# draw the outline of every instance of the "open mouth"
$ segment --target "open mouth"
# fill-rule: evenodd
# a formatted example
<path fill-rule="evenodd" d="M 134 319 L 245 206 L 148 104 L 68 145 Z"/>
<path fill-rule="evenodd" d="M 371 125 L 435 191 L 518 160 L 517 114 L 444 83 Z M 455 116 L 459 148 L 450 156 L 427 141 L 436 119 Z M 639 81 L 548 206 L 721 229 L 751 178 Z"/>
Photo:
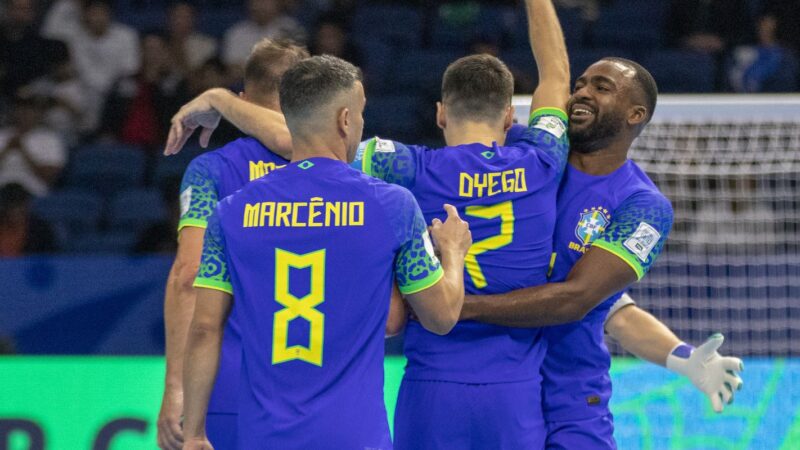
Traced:
<path fill-rule="evenodd" d="M 586 120 L 594 116 L 595 114 L 594 110 L 587 105 L 579 104 L 574 104 L 570 110 L 570 119 L 579 121 Z"/>

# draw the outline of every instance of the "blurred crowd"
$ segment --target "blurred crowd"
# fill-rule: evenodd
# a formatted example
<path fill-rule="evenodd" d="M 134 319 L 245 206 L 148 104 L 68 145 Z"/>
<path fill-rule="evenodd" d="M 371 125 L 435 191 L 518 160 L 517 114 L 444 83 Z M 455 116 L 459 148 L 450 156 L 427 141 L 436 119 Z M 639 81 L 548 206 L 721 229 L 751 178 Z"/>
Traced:
<path fill-rule="evenodd" d="M 161 150 L 171 116 L 182 104 L 208 88 L 218 86 L 239 89 L 243 64 L 254 43 L 264 37 L 288 38 L 307 45 L 313 54 L 333 54 L 364 67 L 367 90 L 393 99 L 403 94 L 389 81 L 394 72 L 409 72 L 402 59 L 413 51 L 446 53 L 447 58 L 469 52 L 484 52 L 501 56 L 525 53 L 524 18 L 518 1 L 453 1 L 261 0 L 172 2 L 165 0 L 5 0 L 2 5 L 0 35 L 0 257 L 60 250 L 72 236 L 37 217 L 36 201 L 54 191 L 71 187 L 67 172 L 77 150 L 88 146 L 133 149 L 143 155 L 143 174 L 136 187 L 160 191 L 166 220 L 150 223 L 124 249 L 147 251 L 171 251 L 174 247 L 174 218 L 180 169 L 170 174 L 178 179 L 158 179 Z M 656 41 L 662 50 L 689 52 L 711 62 L 709 67 L 697 67 L 712 74 L 706 90 L 736 92 L 796 91 L 798 86 L 797 58 L 800 48 L 800 1 L 794 0 L 664 0 L 663 24 L 620 23 L 621 29 L 657 29 Z M 605 11 L 633 8 L 654 8 L 657 2 L 625 0 L 554 0 L 562 14 L 571 52 L 584 48 L 603 53 L 608 48 L 627 50 L 625 40 L 609 42 L 601 30 Z M 535 71 L 512 58 L 507 61 L 515 74 L 518 92 L 531 92 L 536 81 Z M 363 9 L 377 6 L 388 13 L 390 28 L 365 19 L 356 21 Z M 436 131 L 434 127 L 398 126 L 412 137 L 430 138 Z M 393 8 L 414 11 L 416 23 L 393 19 Z M 235 137 L 237 131 L 223 127 L 215 134 L 216 144 Z M 116 192 L 98 192 L 108 204 Z M 100 217 L 98 227 L 108 226 L 114 218 Z M 639 48 L 630 55 L 646 55 L 650 48 Z M 435 82 L 434 90 L 424 102 L 435 100 Z M 407 115 L 417 117 L 414 104 Z"/>

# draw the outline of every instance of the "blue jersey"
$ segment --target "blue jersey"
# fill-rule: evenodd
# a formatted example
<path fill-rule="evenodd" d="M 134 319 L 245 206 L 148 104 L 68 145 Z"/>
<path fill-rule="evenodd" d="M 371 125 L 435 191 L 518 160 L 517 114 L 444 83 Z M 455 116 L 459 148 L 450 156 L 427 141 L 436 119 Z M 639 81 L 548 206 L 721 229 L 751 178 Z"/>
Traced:
<path fill-rule="evenodd" d="M 284 166 L 288 161 L 275 154 L 256 140 L 248 137 L 235 140 L 214 151 L 205 153 L 192 160 L 184 175 L 181 188 L 181 215 L 179 225 L 179 230 L 187 226 L 206 228 L 208 219 L 220 200 L 235 192 L 248 182 L 261 177 L 273 170 Z M 217 380 L 209 404 L 209 413 L 235 413 L 237 409 L 236 399 L 240 374 L 241 359 L 239 326 L 235 314 L 232 313 L 225 330 L 222 354 Z"/>
<path fill-rule="evenodd" d="M 670 203 L 640 168 L 630 160 L 608 176 L 588 176 L 568 164 L 558 195 L 558 217 L 554 243 L 556 256 L 550 281 L 563 281 L 574 265 L 591 246 L 599 247 L 619 257 L 634 270 L 638 278 L 642 278 L 659 255 L 672 225 L 673 215 Z M 608 414 L 608 401 L 611 395 L 611 382 L 609 377 L 610 357 L 603 338 L 603 324 L 610 307 L 622 295 L 622 291 L 615 294 L 594 309 L 581 321 L 559 326 L 544 328 L 549 350 L 542 366 L 545 419 L 554 422 L 585 419 Z"/>
<path fill-rule="evenodd" d="M 432 149 L 377 139 L 370 140 L 357 154 L 356 161 L 367 174 L 407 187 L 414 194 L 428 222 L 434 218 L 445 219 L 443 204 L 450 203 L 458 208 L 460 216 L 470 224 L 473 242 L 466 258 L 465 289 L 469 294 L 493 294 L 545 283 L 551 256 L 558 183 L 565 167 L 568 149 L 566 132 L 567 120 L 563 111 L 548 108 L 534 111 L 529 124 L 512 146 L 474 144 Z M 494 383 L 537 379 L 545 348 L 541 344 L 541 330 L 503 327 L 470 321 L 459 322 L 449 334 L 441 336 L 428 332 L 416 321 L 409 321 L 405 334 L 406 380 L 436 380 L 469 383 Z"/>
<path fill-rule="evenodd" d="M 239 399 L 238 431 L 240 448 L 301 449 L 390 448 L 389 429 L 383 399 L 384 334 L 393 278 L 403 294 L 418 292 L 435 284 L 444 275 L 427 234 L 425 221 L 412 195 L 406 189 L 384 183 L 350 168 L 346 163 L 326 158 L 312 158 L 286 167 L 249 184 L 221 202 L 209 221 L 205 239 L 202 263 L 195 286 L 232 292 L 241 328 L 243 367 Z"/>

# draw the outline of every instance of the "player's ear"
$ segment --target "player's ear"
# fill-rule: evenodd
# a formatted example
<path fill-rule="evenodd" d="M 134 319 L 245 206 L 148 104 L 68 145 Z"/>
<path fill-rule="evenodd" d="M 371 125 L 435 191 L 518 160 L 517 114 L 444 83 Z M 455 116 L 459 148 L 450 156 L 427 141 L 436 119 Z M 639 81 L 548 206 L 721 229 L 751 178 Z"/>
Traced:
<path fill-rule="evenodd" d="M 350 109 L 345 107 L 340 110 L 337 119 L 337 126 L 339 134 L 344 137 L 348 136 L 352 131 L 350 128 L 352 124 L 352 119 Z"/>
<path fill-rule="evenodd" d="M 446 117 L 446 109 L 445 105 L 441 102 L 436 102 L 437 110 L 436 119 L 438 127 L 443 130 L 446 129 L 447 122 Z"/>
<path fill-rule="evenodd" d="M 629 109 L 627 121 L 630 126 L 635 126 L 642 125 L 646 121 L 647 117 L 647 108 L 641 105 L 634 105 Z"/>
<path fill-rule="evenodd" d="M 510 129 L 514 122 L 515 110 L 514 106 L 513 105 L 509 105 L 506 110 L 506 114 L 504 118 L 504 132 L 506 132 Z"/>

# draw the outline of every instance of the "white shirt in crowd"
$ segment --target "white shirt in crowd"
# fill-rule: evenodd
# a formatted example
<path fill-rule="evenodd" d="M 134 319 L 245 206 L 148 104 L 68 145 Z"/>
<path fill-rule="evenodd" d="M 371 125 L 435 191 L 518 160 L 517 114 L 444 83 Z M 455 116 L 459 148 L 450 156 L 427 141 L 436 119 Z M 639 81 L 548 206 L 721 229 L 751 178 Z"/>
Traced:
<path fill-rule="evenodd" d="M 243 65 L 256 43 L 265 37 L 274 39 L 285 38 L 301 43 L 305 42 L 306 37 L 304 29 L 291 16 L 280 16 L 266 25 L 261 26 L 250 20 L 240 21 L 227 30 L 224 36 L 222 60 L 226 65 Z"/>
<path fill-rule="evenodd" d="M 27 133 L 22 139 L 22 143 L 28 153 L 33 160 L 42 165 L 54 167 L 62 167 L 66 164 L 67 154 L 66 149 L 57 134 L 45 128 L 37 128 Z M 0 161 L 0 186 L 11 183 L 18 183 L 37 196 L 45 195 L 49 189 L 48 185 L 36 175 L 32 168 L 18 151 L 14 150 Z M 9 140 L 14 136 L 16 130 L 5 128 L 0 131 L 0 149 L 4 149 Z"/>
<path fill-rule="evenodd" d="M 184 44 L 183 53 L 187 59 L 186 63 L 190 69 L 194 69 L 198 68 L 204 63 L 213 57 L 217 51 L 217 42 L 213 37 L 198 33 L 192 33 L 186 40 Z"/>

